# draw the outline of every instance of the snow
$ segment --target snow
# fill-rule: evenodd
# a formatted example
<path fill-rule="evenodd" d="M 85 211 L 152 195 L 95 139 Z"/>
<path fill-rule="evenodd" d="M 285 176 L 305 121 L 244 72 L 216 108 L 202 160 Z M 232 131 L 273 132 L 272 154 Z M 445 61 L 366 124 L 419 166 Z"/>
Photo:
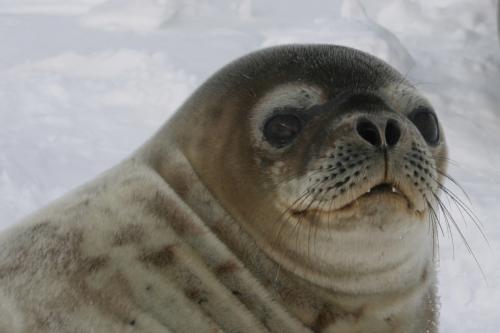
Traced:
<path fill-rule="evenodd" d="M 113 31 L 126 30 L 145 32 L 152 31 L 160 28 L 162 24 L 170 19 L 175 14 L 177 9 L 175 3 L 171 0 L 110 0 L 91 9 L 87 15 L 83 16 L 82 22 L 87 26 Z"/>
<path fill-rule="evenodd" d="M 97 4 L 105 0 L 70 0 L 66 1 L 58 0 L 0 0 L 0 14 L 47 14 L 70 15 L 76 15 L 84 13 Z"/>
<path fill-rule="evenodd" d="M 0 227 L 4 228 L 123 159 L 154 133 L 196 87 L 219 67 L 239 56 L 262 47 L 285 43 L 335 43 L 359 48 L 386 60 L 411 79 L 433 103 L 445 128 L 452 161 L 450 172 L 468 192 L 473 210 L 482 221 L 490 246 L 469 220 L 465 226 L 456 207 L 452 211 L 479 261 L 485 277 L 455 232 L 453 244 L 446 232 L 440 241 L 439 286 L 442 304 L 441 332 L 470 332 L 495 333 L 500 331 L 500 224 L 500 167 L 500 49 L 496 34 L 495 0 L 378 0 L 310 0 L 306 2 L 244 0 L 0 0 L 0 135 Z"/>

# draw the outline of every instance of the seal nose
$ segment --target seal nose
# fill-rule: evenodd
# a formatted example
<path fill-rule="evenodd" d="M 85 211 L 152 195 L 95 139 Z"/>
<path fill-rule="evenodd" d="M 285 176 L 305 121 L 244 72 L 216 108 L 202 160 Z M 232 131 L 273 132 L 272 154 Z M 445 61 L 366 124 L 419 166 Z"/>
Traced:
<path fill-rule="evenodd" d="M 356 126 L 356 130 L 361 137 L 372 145 L 377 147 L 381 145 L 381 139 L 380 134 L 376 125 L 372 122 L 366 119 L 362 119 L 360 120 L 359 120 Z"/>
<path fill-rule="evenodd" d="M 356 130 L 359 135 L 366 141 L 377 148 L 383 144 L 389 147 L 395 146 L 398 143 L 401 136 L 401 130 L 399 125 L 394 119 L 390 119 L 386 122 L 384 132 L 384 137 L 382 138 L 381 134 L 376 124 L 371 121 L 367 119 L 360 119 L 356 126 Z"/>
<path fill-rule="evenodd" d="M 388 146 L 395 146 L 398 142 L 401 136 L 401 131 L 398 123 L 391 119 L 387 121 L 385 128 L 385 141 Z"/>

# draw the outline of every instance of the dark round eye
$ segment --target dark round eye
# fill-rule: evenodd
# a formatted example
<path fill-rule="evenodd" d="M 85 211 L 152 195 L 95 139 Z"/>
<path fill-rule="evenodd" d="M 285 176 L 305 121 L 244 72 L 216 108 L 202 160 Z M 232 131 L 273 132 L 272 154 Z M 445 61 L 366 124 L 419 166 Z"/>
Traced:
<path fill-rule="evenodd" d="M 437 145 L 440 139 L 439 127 L 436 115 L 430 110 L 424 107 L 418 108 L 411 113 L 410 112 L 409 118 L 415 125 L 417 127 L 421 134 L 429 145 Z"/>
<path fill-rule="evenodd" d="M 272 117 L 265 123 L 263 131 L 264 136 L 268 142 L 277 147 L 282 147 L 290 143 L 298 134 L 301 130 L 301 121 L 297 116 L 288 114 L 284 114 L 282 115 L 276 115 Z"/>

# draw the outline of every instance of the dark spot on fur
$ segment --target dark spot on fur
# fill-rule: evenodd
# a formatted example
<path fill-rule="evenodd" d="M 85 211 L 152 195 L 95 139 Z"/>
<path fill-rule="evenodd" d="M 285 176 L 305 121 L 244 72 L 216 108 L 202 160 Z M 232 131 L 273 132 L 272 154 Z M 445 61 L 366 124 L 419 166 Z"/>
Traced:
<path fill-rule="evenodd" d="M 175 191 L 180 197 L 185 197 L 189 192 L 191 187 L 188 179 L 180 173 L 179 173 L 175 175 L 177 176 L 175 177 L 170 177 L 169 180 L 169 184 Z"/>
<path fill-rule="evenodd" d="M 142 254 L 139 259 L 146 264 L 150 264 L 157 267 L 164 267 L 169 265 L 173 263 L 175 256 L 175 245 L 172 244 L 164 247 L 157 251 Z"/>
<path fill-rule="evenodd" d="M 83 259 L 81 264 L 82 266 L 82 270 L 87 272 L 92 273 L 96 272 L 106 266 L 107 262 L 108 262 L 109 258 L 102 256 L 100 257 L 88 257 Z"/>
<path fill-rule="evenodd" d="M 130 326 L 134 326 L 136 323 L 136 321 L 135 320 L 131 320 L 129 323 Z"/>
<path fill-rule="evenodd" d="M 200 295 L 200 291 L 198 288 L 194 287 L 192 288 L 187 289 L 183 292 L 185 292 L 185 294 L 189 299 L 194 300 L 198 299 Z"/>
<path fill-rule="evenodd" d="M 237 263 L 231 260 L 229 260 L 224 263 L 216 267 L 216 274 L 218 275 L 222 274 L 233 273 L 239 270 L 239 267 Z"/>
<path fill-rule="evenodd" d="M 32 236 L 33 236 L 40 233 L 45 233 L 53 231 L 55 232 L 56 231 L 56 227 L 50 225 L 51 221 L 50 220 L 46 220 L 44 221 L 36 224 L 29 228 L 26 233 Z"/>
<path fill-rule="evenodd" d="M 302 210 L 300 211 L 296 210 L 292 210 L 291 213 L 294 217 L 299 217 L 303 216 L 307 214 L 307 210 Z"/>
<path fill-rule="evenodd" d="M 427 280 L 428 272 L 427 267 L 422 273 L 421 278 L 420 276 L 420 280 L 422 283 L 426 281 Z"/>
<path fill-rule="evenodd" d="M 112 215 L 112 211 L 111 208 L 106 206 L 106 207 L 100 209 L 103 214 L 103 215 L 107 216 L 111 216 Z"/>
<path fill-rule="evenodd" d="M 132 244 L 136 244 L 140 243 L 143 238 L 144 234 L 144 229 L 141 225 L 137 224 L 129 224 L 119 229 L 115 235 L 112 242 L 113 246 L 121 246 L 132 243 Z"/>
<path fill-rule="evenodd" d="M 349 321 L 353 323 L 358 322 L 362 315 L 362 309 L 352 312 L 348 312 L 338 309 L 334 309 L 327 306 L 323 306 L 325 307 L 320 311 L 311 327 L 314 332 L 321 332 L 331 325 L 338 321 Z"/>
<path fill-rule="evenodd" d="M 183 211 L 179 210 L 176 202 L 171 198 L 157 191 L 154 196 L 135 198 L 134 199 L 143 203 L 146 210 L 163 221 L 168 225 L 173 228 L 176 233 L 181 237 L 187 235 L 187 234 L 196 235 L 202 232 L 202 229 L 193 223 L 189 217 Z"/>
<path fill-rule="evenodd" d="M 199 289 L 195 287 L 184 290 L 185 294 L 189 299 L 190 299 L 200 305 L 204 303 L 208 302 L 208 300 L 203 294 L 205 293 Z"/>
<path fill-rule="evenodd" d="M 45 331 L 51 331 L 49 326 L 58 325 L 67 320 L 67 316 L 75 311 L 81 306 L 90 304 L 97 309 L 126 323 L 130 320 L 129 305 L 122 299 L 132 299 L 132 292 L 127 280 L 122 274 L 116 273 L 108 279 L 114 283 L 109 283 L 103 288 L 92 286 L 87 282 L 87 278 L 90 274 L 107 266 L 109 258 L 102 256 L 87 257 L 82 249 L 84 238 L 84 233 L 75 226 L 68 228 L 52 224 L 47 221 L 25 228 L 12 243 L 11 248 L 6 249 L 7 265 L 16 263 L 18 271 L 14 274 L 23 274 L 27 276 L 40 276 L 44 275 L 49 279 L 58 279 L 58 292 L 49 295 L 35 304 L 27 306 L 26 311 L 33 314 L 35 324 Z M 26 305 L 33 297 L 33 290 L 28 283 L 28 288 L 19 288 L 17 292 L 20 299 L 26 300 Z M 45 311 L 31 310 L 37 308 Z"/>

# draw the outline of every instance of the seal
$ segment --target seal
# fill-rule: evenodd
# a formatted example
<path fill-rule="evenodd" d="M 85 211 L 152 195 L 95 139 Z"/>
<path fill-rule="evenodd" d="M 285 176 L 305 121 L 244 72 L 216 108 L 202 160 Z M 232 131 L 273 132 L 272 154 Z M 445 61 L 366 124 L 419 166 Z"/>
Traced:
<path fill-rule="evenodd" d="M 446 147 L 443 132 L 433 107 L 402 75 L 381 60 L 351 48 L 329 45 L 289 45 L 260 50 L 230 63 L 205 82 L 146 144 L 117 166 L 1 234 L 0 243 L 0 328 L 7 332 L 437 332 L 436 278 L 434 245 L 436 240 L 435 204 L 446 167 Z"/>

